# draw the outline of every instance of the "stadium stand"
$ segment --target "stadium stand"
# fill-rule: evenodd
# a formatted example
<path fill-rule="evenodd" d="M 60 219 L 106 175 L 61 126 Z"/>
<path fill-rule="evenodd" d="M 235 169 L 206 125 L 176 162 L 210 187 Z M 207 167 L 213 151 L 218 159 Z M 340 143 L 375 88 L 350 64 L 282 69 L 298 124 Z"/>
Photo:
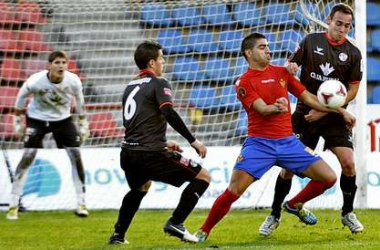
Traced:
<path fill-rule="evenodd" d="M 232 81 L 232 78 L 230 72 L 230 60 L 222 58 L 216 57 L 211 57 L 206 60 L 205 65 L 205 73 L 206 77 L 213 81 L 218 83 L 222 82 L 223 83 Z"/>
<path fill-rule="evenodd" d="M 377 59 L 373 57 L 368 57 L 367 60 L 367 80 L 370 81 L 380 81 L 380 61 Z"/>
<path fill-rule="evenodd" d="M 376 86 L 372 88 L 372 97 L 371 99 L 372 103 L 376 104 L 380 104 L 380 86 Z"/>
<path fill-rule="evenodd" d="M 10 141 L 17 141 L 22 138 L 20 136 L 18 133 L 14 132 L 14 128 L 13 123 L 14 115 L 12 114 L 3 114 L 1 115 L 0 116 L 0 136 L 1 140 Z M 25 117 L 22 118 L 24 123 L 25 125 Z"/>
<path fill-rule="evenodd" d="M 15 18 L 18 22 L 26 24 L 36 24 L 41 25 L 46 24 L 46 20 L 42 15 L 41 10 L 37 3 L 32 1 L 31 1 L 22 0 L 17 3 L 16 10 L 16 16 Z"/>
<path fill-rule="evenodd" d="M 235 54 L 240 52 L 241 41 L 243 40 L 244 36 L 243 32 L 240 30 L 229 30 L 225 31 L 221 31 L 219 34 L 219 38 L 218 45 L 221 51 L 223 51 L 231 53 L 235 53 Z"/>
<path fill-rule="evenodd" d="M 163 5 L 159 3 L 144 3 L 141 9 L 141 21 L 153 27 L 167 27 L 173 24 L 173 21 L 164 5 Z"/>
<path fill-rule="evenodd" d="M 22 73 L 20 64 L 19 60 L 11 57 L 6 57 L 2 59 L 0 75 L 0 78 L 2 82 L 12 82 L 16 83 L 25 80 L 25 75 Z"/>
<path fill-rule="evenodd" d="M 174 80 L 177 80 L 187 82 L 197 82 L 201 81 L 205 79 L 205 75 L 203 71 L 202 72 L 198 62 L 195 58 L 187 57 L 177 57 L 174 62 L 173 77 Z"/>
<path fill-rule="evenodd" d="M 183 26 L 195 26 L 195 27 L 200 25 L 203 24 L 203 20 L 197 7 L 188 5 L 186 6 L 178 6 L 174 8 L 173 7 L 172 14 L 173 19 L 178 25 Z"/>
<path fill-rule="evenodd" d="M 112 113 L 106 112 L 98 112 L 100 113 L 91 114 L 89 117 L 89 126 L 91 134 L 94 137 L 109 138 L 118 137 L 122 137 L 124 133 L 122 129 L 117 127 L 117 123 Z"/>
<path fill-rule="evenodd" d="M 211 53 L 216 52 L 218 51 L 218 47 L 215 41 L 214 42 L 213 34 L 204 29 L 198 28 L 200 29 L 191 29 L 188 36 L 188 43 L 192 51 L 199 53 Z"/>
<path fill-rule="evenodd" d="M 14 107 L 19 88 L 15 87 L 4 86 L 0 86 L 0 114 L 2 113 L 6 113 L 8 112 Z"/>
<path fill-rule="evenodd" d="M 187 42 L 184 37 L 181 31 L 177 29 L 161 29 L 158 33 L 157 37 L 157 41 L 162 45 L 163 45 L 163 50 L 164 54 L 174 54 L 185 53 L 190 51 L 190 47 L 187 44 Z"/>
<path fill-rule="evenodd" d="M 211 111 L 211 109 L 219 107 L 218 106 L 219 101 L 217 100 L 216 99 L 216 92 L 215 88 L 202 86 L 196 86 L 191 89 L 190 100 L 189 100 L 191 105 L 195 107 L 203 110 L 207 110 Z"/>
<path fill-rule="evenodd" d="M 366 19 L 367 21 L 367 25 L 370 26 L 380 26 L 380 7 L 378 2 L 369 2 L 367 1 L 366 9 L 367 15 Z"/>
<path fill-rule="evenodd" d="M 233 4 L 233 14 L 232 12 L 233 17 L 238 23 L 244 27 L 254 27 L 262 24 L 263 23 L 261 19 L 261 12 L 259 8 L 256 8 L 256 4 L 255 3 L 247 2 L 241 2 Z"/>
<path fill-rule="evenodd" d="M 233 111 L 240 110 L 242 109 L 242 105 L 240 101 L 238 100 L 236 96 L 235 85 L 228 85 L 224 87 L 223 86 L 221 93 L 220 102 L 220 106 L 222 107 L 226 107 L 228 111 Z"/>
<path fill-rule="evenodd" d="M 225 4 L 219 3 L 221 4 L 209 4 L 203 5 L 202 9 L 203 19 L 204 17 L 206 23 L 213 25 L 220 26 L 226 25 L 227 26 L 231 25 L 233 23 L 231 14 L 228 10 L 227 6 Z"/>

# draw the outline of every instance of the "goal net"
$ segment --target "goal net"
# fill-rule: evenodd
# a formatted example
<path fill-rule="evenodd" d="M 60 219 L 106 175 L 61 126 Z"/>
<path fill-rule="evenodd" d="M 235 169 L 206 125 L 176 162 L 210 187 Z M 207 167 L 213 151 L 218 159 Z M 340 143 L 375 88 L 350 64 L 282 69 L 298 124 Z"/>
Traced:
<path fill-rule="evenodd" d="M 270 44 L 272 65 L 284 65 L 288 57 L 306 34 L 326 28 L 325 21 L 330 10 L 335 3 L 344 2 L 355 8 L 353 0 L 331 1 L 318 0 L 224 1 L 213 0 L 201 1 L 156 1 L 110 0 L 106 1 L 94 0 L 50 0 L 42 1 L 0 1 L 0 48 L 2 56 L 1 68 L 0 105 L 0 132 L 2 149 L 22 149 L 22 138 L 15 134 L 12 126 L 15 97 L 24 80 L 32 74 L 46 68 L 47 57 L 52 50 L 65 50 L 70 56 L 69 70 L 79 75 L 82 80 L 87 110 L 87 116 L 90 123 L 91 136 L 83 146 L 87 148 L 100 147 L 118 147 L 123 137 L 121 97 L 125 86 L 138 72 L 133 59 L 134 50 L 139 43 L 148 39 L 156 40 L 163 45 L 166 63 L 165 76 L 172 84 L 176 109 L 194 134 L 207 146 L 239 146 L 247 134 L 247 117 L 235 94 L 234 82 L 248 67 L 239 50 L 242 38 L 252 32 L 260 32 L 265 34 Z M 168 139 L 184 142 L 177 132 L 168 127 Z M 55 146 L 52 138 L 48 136 L 43 143 L 48 148 Z M 295 103 L 295 98 L 290 96 L 291 101 Z"/>

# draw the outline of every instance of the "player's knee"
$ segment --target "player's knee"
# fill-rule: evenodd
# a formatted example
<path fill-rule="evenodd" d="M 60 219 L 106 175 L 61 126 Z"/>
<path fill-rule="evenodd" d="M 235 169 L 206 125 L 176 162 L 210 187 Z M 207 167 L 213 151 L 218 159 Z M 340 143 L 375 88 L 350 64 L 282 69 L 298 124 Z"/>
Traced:
<path fill-rule="evenodd" d="M 351 159 L 341 159 L 340 161 L 343 174 L 345 174 L 347 176 L 354 176 L 356 174 L 355 169 L 355 164 L 353 160 Z"/>
<path fill-rule="evenodd" d="M 207 170 L 204 168 L 203 167 L 196 177 L 196 179 L 199 179 L 204 181 L 208 183 L 212 182 L 211 181 L 211 177 Z"/>
<path fill-rule="evenodd" d="M 327 188 L 329 188 L 333 186 L 337 180 L 337 176 L 336 175 L 332 170 L 331 173 L 329 173 L 325 179 L 325 181 Z"/>

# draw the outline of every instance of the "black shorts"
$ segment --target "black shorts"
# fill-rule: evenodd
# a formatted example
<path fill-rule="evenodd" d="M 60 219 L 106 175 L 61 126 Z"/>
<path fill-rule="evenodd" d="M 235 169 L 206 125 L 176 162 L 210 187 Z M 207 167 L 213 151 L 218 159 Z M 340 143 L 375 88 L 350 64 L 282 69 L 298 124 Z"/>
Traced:
<path fill-rule="evenodd" d="M 180 187 L 184 182 L 193 180 L 198 174 L 201 171 L 202 167 L 191 159 L 184 158 L 181 154 L 177 153 L 164 151 L 165 152 L 157 151 L 139 151 L 122 148 L 120 155 L 120 161 L 121 167 L 124 171 L 129 185 L 131 189 L 137 189 L 150 180 L 163 182 L 178 187 Z"/>
<path fill-rule="evenodd" d="M 325 140 L 325 148 L 344 147 L 353 149 L 352 135 L 352 131 L 347 129 L 344 122 L 338 121 L 325 122 L 322 124 L 315 122 L 311 123 L 305 120 L 303 113 L 294 112 L 292 116 L 293 131 L 302 142 L 311 149 L 315 149 L 320 136 Z"/>
<path fill-rule="evenodd" d="M 80 137 L 76 127 L 70 117 L 60 121 L 52 121 L 48 122 L 26 117 L 26 122 L 27 126 L 24 139 L 24 148 L 43 148 L 43 139 L 46 134 L 51 132 L 56 142 L 58 148 L 73 147 L 80 147 Z"/>

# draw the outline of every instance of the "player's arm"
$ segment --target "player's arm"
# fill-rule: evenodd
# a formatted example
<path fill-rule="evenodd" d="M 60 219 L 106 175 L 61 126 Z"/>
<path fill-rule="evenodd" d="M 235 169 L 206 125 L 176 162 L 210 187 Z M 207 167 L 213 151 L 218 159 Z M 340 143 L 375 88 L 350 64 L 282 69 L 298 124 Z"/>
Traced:
<path fill-rule="evenodd" d="M 286 113 L 289 111 L 288 108 L 288 103 L 286 99 L 282 97 L 282 98 L 277 99 L 275 103 L 267 105 L 261 98 L 256 99 L 253 103 L 251 108 L 258 112 L 262 115 L 266 116 L 275 115 Z"/>
<path fill-rule="evenodd" d="M 354 83 L 349 83 L 349 87 L 347 93 L 346 101 L 345 104 L 349 104 L 350 102 L 356 98 L 359 88 L 359 82 L 352 82 Z"/>
<path fill-rule="evenodd" d="M 79 116 L 79 128 L 81 143 L 82 143 L 88 139 L 90 135 L 89 124 L 86 118 L 85 113 L 85 105 L 84 98 L 82 90 L 82 84 L 79 78 L 79 76 L 76 80 L 76 84 L 77 88 L 75 90 L 74 94 L 76 101 L 76 110 Z"/>
<path fill-rule="evenodd" d="M 28 85 L 28 81 L 26 81 L 22 86 L 17 95 L 15 105 L 15 115 L 13 123 L 14 129 L 14 130 L 17 134 L 22 135 L 24 132 L 25 128 L 23 124 L 22 123 L 21 115 L 25 112 L 23 110 L 26 100 L 26 99 L 31 92 L 29 87 Z"/>
<path fill-rule="evenodd" d="M 194 137 L 185 124 L 182 119 L 174 109 L 171 103 L 166 103 L 160 107 L 162 113 L 167 121 L 180 135 L 184 137 L 197 152 L 203 159 L 206 156 L 207 150 L 205 146 L 199 141 Z M 172 145 L 168 142 L 168 146 L 173 147 L 176 145 Z"/>

